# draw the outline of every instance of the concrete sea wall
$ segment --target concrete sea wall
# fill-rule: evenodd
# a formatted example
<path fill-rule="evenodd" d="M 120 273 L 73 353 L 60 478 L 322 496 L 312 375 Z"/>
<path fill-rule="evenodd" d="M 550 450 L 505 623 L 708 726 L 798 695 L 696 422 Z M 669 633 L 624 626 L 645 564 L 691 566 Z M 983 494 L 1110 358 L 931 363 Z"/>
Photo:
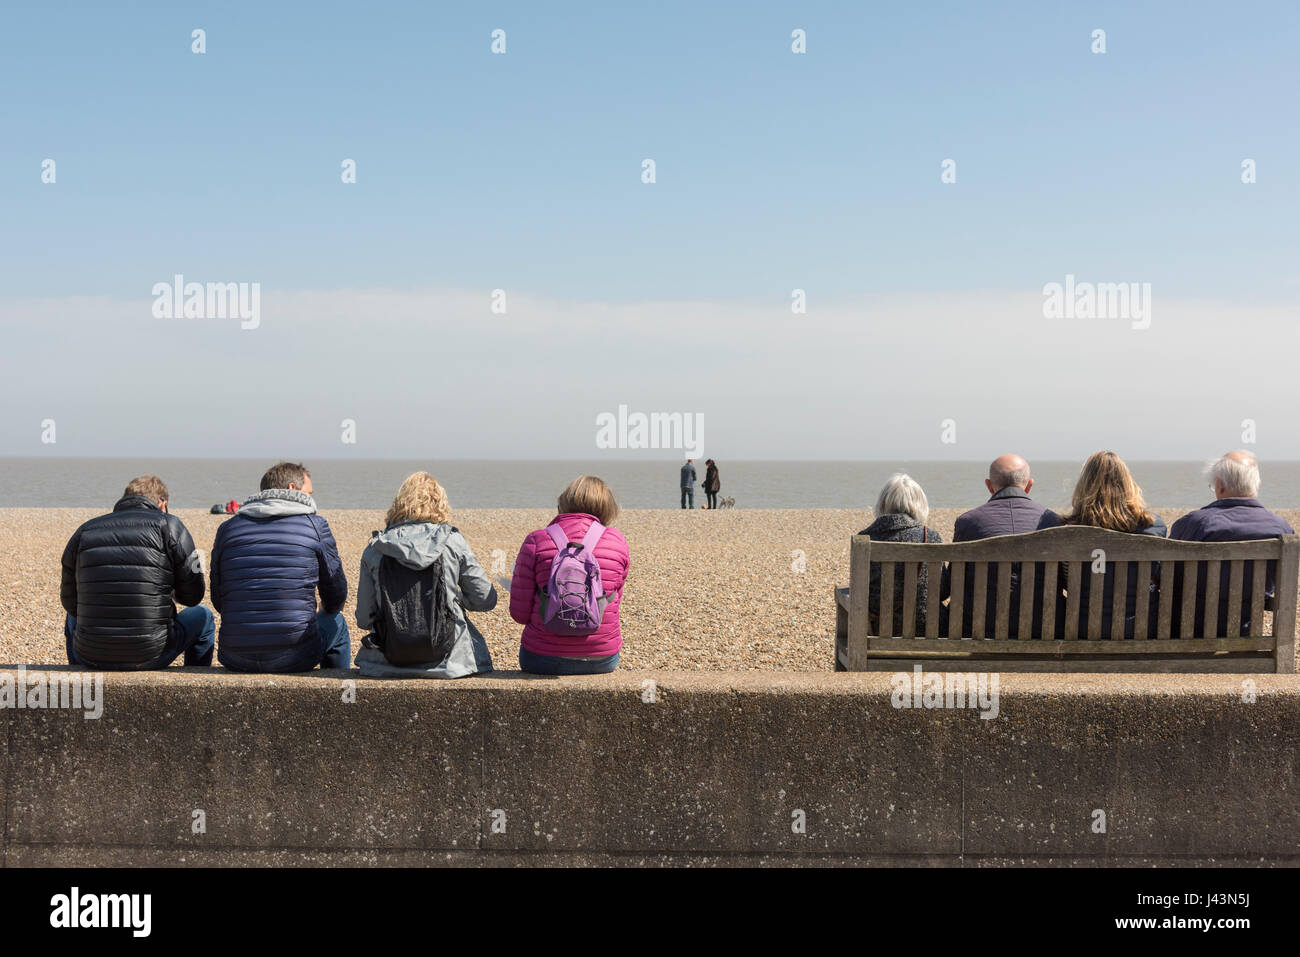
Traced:
<path fill-rule="evenodd" d="M 1292 676 L 1000 675 L 996 718 L 984 719 L 977 708 L 896 708 L 913 695 L 889 674 L 829 674 L 633 672 L 582 678 L 542 678 L 509 673 L 454 682 L 369 680 L 339 672 L 297 676 L 242 676 L 205 668 L 102 676 L 102 716 L 88 720 L 84 708 L 16 707 L 17 691 L 77 671 L 0 669 L 5 865 L 214 864 L 994 864 L 1296 863 L 1300 856 L 1300 679 Z"/>

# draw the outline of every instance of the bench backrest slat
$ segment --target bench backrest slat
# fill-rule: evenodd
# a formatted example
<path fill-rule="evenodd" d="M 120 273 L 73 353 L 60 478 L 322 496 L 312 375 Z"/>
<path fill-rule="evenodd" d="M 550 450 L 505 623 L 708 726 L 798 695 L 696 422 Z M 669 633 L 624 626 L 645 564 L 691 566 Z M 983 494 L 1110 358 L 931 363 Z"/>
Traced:
<path fill-rule="evenodd" d="M 1124 562 L 1111 563 L 1114 569 L 1113 584 L 1113 595 L 1111 609 L 1112 635 L 1116 629 L 1122 629 L 1125 621 L 1128 591 L 1127 586 L 1131 566 L 1136 577 L 1136 563 Z M 1135 577 L 1138 587 L 1142 586 L 1141 580 Z M 1100 639 L 1100 627 L 1097 635 L 1089 635 Z"/>
<path fill-rule="evenodd" d="M 1085 575 L 1089 576 L 1089 602 L 1086 637 L 1091 640 L 1099 639 L 1101 635 L 1105 578 L 1105 572 L 1092 571 L 1096 563 L 1080 569 L 1081 577 Z M 1102 567 L 1117 567 L 1123 564 L 1118 562 L 1106 563 L 1103 558 Z"/>
<path fill-rule="evenodd" d="M 1030 562 L 1020 563 L 1020 589 L 1019 612 L 1017 627 L 1018 635 L 1024 639 L 1030 639 L 1033 633 L 1034 615 L 1034 603 L 1033 599 L 1037 582 L 1038 567 L 1036 563 Z"/>
<path fill-rule="evenodd" d="M 1218 637 L 1219 599 L 1221 563 L 1213 560 L 1205 562 L 1202 570 L 1205 596 L 1201 627 L 1203 637 Z"/>
<path fill-rule="evenodd" d="M 1180 638 L 1193 638 L 1195 633 L 1195 601 L 1198 587 L 1199 561 L 1185 561 L 1181 563 L 1182 574 L 1182 601 L 1180 617 Z"/>
<path fill-rule="evenodd" d="M 902 617 L 900 638 L 915 638 L 916 592 L 918 579 L 917 570 L 917 562 L 909 561 L 904 564 L 903 590 L 902 601 Z"/>
<path fill-rule="evenodd" d="M 1227 610 L 1227 629 L 1225 637 L 1234 638 L 1240 636 L 1240 631 L 1243 596 L 1244 561 L 1234 559 L 1229 562 L 1230 571 Z"/>
<path fill-rule="evenodd" d="M 993 632 L 994 637 L 1000 639 L 1010 638 L 1010 612 L 1011 576 L 1012 562 L 998 562 L 995 569 L 997 580 Z"/>
<path fill-rule="evenodd" d="M 1137 562 L 1134 640 L 1147 640 L 1150 622 L 1151 603 L 1152 562 L 1144 560 Z"/>
<path fill-rule="evenodd" d="M 1167 562 L 1162 565 L 1161 578 L 1161 586 L 1158 601 L 1157 635 L 1172 636 L 1172 611 L 1176 568 L 1174 563 Z"/>
<path fill-rule="evenodd" d="M 883 636 L 892 637 L 894 633 L 893 626 L 893 615 L 884 613 L 886 601 L 892 609 L 895 591 L 894 585 L 895 571 L 895 562 L 883 562 L 880 566 L 880 575 L 881 613 L 879 617 L 879 634 Z"/>
<path fill-rule="evenodd" d="M 974 584 L 972 614 L 972 636 L 981 636 L 986 635 L 988 562 L 978 561 L 973 564 L 973 580 Z"/>
<path fill-rule="evenodd" d="M 966 567 L 963 563 L 951 566 L 951 577 L 949 611 L 949 637 L 960 638 L 964 637 L 963 632 L 965 583 Z"/>
<path fill-rule="evenodd" d="M 1063 639 L 1068 640 L 1078 640 L 1078 631 L 1079 608 L 1081 601 L 1081 592 L 1082 570 L 1081 563 L 1077 561 L 1067 563 L 1067 596 Z"/>
<path fill-rule="evenodd" d="M 1263 636 L 1264 618 L 1265 590 L 1261 583 L 1252 588 L 1250 624 L 1250 636 L 1255 637 Z M 1266 582 L 1267 560 L 1255 559 L 1253 563 L 1253 584 Z"/>
<path fill-rule="evenodd" d="M 1048 602 L 1048 596 L 1055 596 L 1058 590 L 1059 572 L 1059 564 L 1053 561 L 1045 563 L 1043 567 L 1043 587 L 1042 591 L 1044 606 L 1046 606 Z M 1042 615 L 1041 632 L 1043 640 L 1054 640 L 1056 636 L 1056 617 L 1054 613 L 1048 613 L 1045 607 Z"/>
<path fill-rule="evenodd" d="M 928 595 L 926 613 L 925 636 L 932 639 L 939 637 L 941 615 L 940 610 L 940 588 L 943 566 L 942 562 L 928 562 L 927 567 Z"/>

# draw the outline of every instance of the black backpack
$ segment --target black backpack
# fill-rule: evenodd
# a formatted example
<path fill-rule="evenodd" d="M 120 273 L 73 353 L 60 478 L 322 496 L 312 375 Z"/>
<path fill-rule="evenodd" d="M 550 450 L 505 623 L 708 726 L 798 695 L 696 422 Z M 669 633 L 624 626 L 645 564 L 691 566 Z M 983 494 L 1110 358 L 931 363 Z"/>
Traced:
<path fill-rule="evenodd" d="M 387 660 L 393 665 L 412 665 L 442 662 L 452 650 L 456 636 L 456 615 L 450 605 L 443 577 L 444 564 L 441 555 L 429 568 L 413 569 L 389 556 L 383 556 L 379 566 L 379 596 L 380 612 L 375 629 L 376 639 Z"/>

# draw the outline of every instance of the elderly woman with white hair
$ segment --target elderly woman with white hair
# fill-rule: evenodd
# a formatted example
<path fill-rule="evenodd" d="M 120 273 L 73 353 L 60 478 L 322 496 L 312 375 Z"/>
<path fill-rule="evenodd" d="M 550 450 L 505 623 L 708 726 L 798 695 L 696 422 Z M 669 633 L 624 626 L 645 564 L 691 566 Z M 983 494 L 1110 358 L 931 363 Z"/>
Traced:
<path fill-rule="evenodd" d="M 929 543 L 942 543 L 942 537 L 927 526 L 929 511 L 927 498 L 921 486 L 907 474 L 895 473 L 883 486 L 876 501 L 874 522 L 859 533 L 870 536 L 874 541 Z M 879 634 L 881 572 L 879 562 L 872 562 L 869 571 L 870 580 L 869 615 L 872 632 Z M 895 563 L 892 606 L 893 628 L 890 635 L 901 635 L 904 579 L 903 563 Z M 923 634 L 928 595 L 927 566 L 921 564 L 916 579 L 916 618 L 914 634 Z M 941 616 L 940 633 L 946 633 L 946 625 Z M 942 617 L 947 607 L 938 606 Z"/>

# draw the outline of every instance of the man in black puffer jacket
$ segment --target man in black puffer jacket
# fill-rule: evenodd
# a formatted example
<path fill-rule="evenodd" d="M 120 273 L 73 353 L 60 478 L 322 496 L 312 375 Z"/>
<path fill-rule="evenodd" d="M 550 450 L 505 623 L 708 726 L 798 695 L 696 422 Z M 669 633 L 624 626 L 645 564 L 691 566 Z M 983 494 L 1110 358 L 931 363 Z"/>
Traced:
<path fill-rule="evenodd" d="M 146 670 L 166 667 L 183 653 L 185 665 L 211 665 L 214 641 L 214 618 L 211 611 L 199 606 L 205 591 L 201 562 L 190 535 L 181 521 L 167 512 L 168 490 L 157 476 L 148 475 L 132 480 L 112 512 L 90 520 L 76 530 L 62 556 L 61 600 L 68 617 L 64 626 L 70 664 L 105 670 Z M 174 600 L 191 607 L 177 613 Z"/>

